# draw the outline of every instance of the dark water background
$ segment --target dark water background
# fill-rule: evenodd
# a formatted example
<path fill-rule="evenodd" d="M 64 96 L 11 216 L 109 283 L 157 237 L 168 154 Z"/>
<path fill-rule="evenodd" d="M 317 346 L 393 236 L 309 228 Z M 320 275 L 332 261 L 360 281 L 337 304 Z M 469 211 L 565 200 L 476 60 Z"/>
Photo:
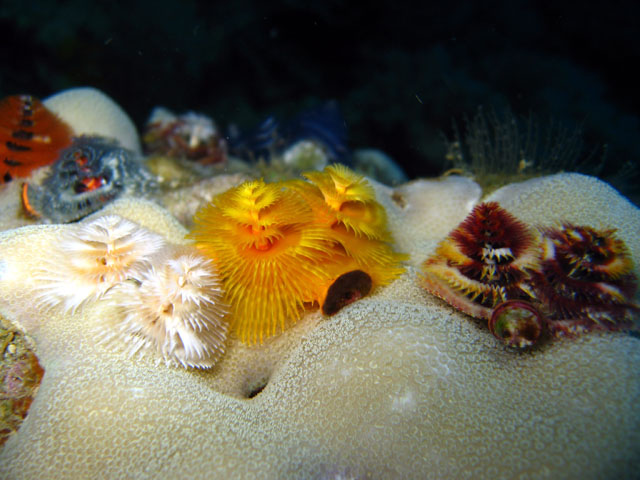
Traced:
<path fill-rule="evenodd" d="M 114 97 L 141 128 L 153 107 L 160 104 L 179 112 L 193 109 L 211 115 L 219 125 L 253 126 L 271 113 L 284 118 L 327 99 L 338 99 L 346 119 L 351 148 L 374 147 L 386 152 L 406 169 L 410 177 L 439 175 L 445 168 L 442 132 L 451 134 L 451 123 L 475 112 L 478 105 L 501 108 L 508 104 L 516 114 L 535 113 L 542 123 L 552 117 L 568 127 L 581 126 L 587 151 L 607 145 L 607 162 L 600 176 L 614 175 L 627 162 L 638 163 L 640 135 L 638 77 L 630 73 L 640 59 L 640 2 L 624 1 L 559 2 L 524 0 L 448 2 L 369 2 L 367 7 L 354 2 L 328 0 L 303 6 L 301 1 L 160 2 L 156 1 L 43 1 L 3 0 L 0 4 L 0 95 L 28 93 L 42 98 L 71 86 L 92 85 Z M 616 184 L 630 197 L 637 197 L 636 175 Z"/>

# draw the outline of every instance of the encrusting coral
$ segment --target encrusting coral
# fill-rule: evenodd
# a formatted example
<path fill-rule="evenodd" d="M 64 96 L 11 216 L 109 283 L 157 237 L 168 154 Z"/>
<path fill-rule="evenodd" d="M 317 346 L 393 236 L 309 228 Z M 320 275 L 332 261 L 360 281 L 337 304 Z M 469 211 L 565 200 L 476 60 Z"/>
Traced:
<path fill-rule="evenodd" d="M 131 281 L 120 283 L 109 294 L 109 299 L 122 314 L 111 317 L 110 327 L 100 331 L 106 341 L 121 345 L 126 344 L 131 355 L 154 349 L 165 362 L 196 368 L 210 368 L 222 356 L 226 339 L 227 327 L 225 316 L 227 308 L 222 299 L 224 293 L 213 262 L 199 254 L 193 247 L 174 247 L 166 248 L 137 272 L 133 273 Z"/>
<path fill-rule="evenodd" d="M 218 263 L 234 315 L 234 328 L 242 340 L 248 343 L 258 343 L 284 329 L 300 317 L 306 305 L 317 303 L 323 307 L 323 312 L 329 314 L 367 294 L 373 287 L 387 284 L 403 272 L 400 262 L 405 256 L 395 253 L 388 243 L 391 239 L 387 226 L 385 209 L 375 200 L 375 193 L 368 181 L 340 164 L 326 167 L 325 172 L 311 172 L 304 175 L 314 183 L 296 181 L 268 184 L 261 180 L 246 182 L 216 197 L 211 204 L 199 211 L 195 218 L 196 226 L 191 235 L 199 248 Z M 349 273 L 359 271 L 358 279 Z M 339 286 L 330 288 L 340 278 Z"/>
<path fill-rule="evenodd" d="M 345 473 L 363 478 L 584 478 L 632 478 L 640 467 L 640 419 L 638 406 L 640 354 L 637 338 L 622 333 L 583 335 L 570 342 L 551 342 L 519 355 L 497 347 L 490 334 L 418 287 L 413 266 L 397 280 L 325 321 L 317 311 L 265 345 L 249 347 L 229 337 L 226 354 L 213 371 L 202 372 L 159 367 L 148 356 L 132 361 L 127 352 L 96 345 L 95 328 L 118 311 L 111 302 L 97 302 L 68 316 L 57 311 L 45 316 L 34 310 L 31 300 L 35 280 L 27 274 L 48 255 L 59 234 L 72 227 L 47 225 L 0 232 L 0 311 L 13 322 L 22 322 L 35 315 L 41 326 L 32 331 L 45 376 L 25 422 L 0 451 L 0 478 L 211 478 L 325 478 Z M 602 182 L 573 174 L 512 188 L 510 196 L 500 196 L 500 205 L 525 222 L 552 226 L 563 219 L 578 225 L 590 223 L 600 229 L 618 228 L 617 236 L 627 244 L 635 263 L 640 256 L 640 211 Z M 411 254 L 416 263 L 462 220 L 455 213 L 470 211 L 468 197 L 458 196 L 445 216 L 437 202 L 424 203 L 434 188 L 443 194 L 453 186 L 438 190 L 437 182 L 420 184 L 401 207 L 391 200 L 392 190 L 373 182 L 377 200 L 385 207 L 398 248 Z M 165 237 L 170 243 L 184 243 L 185 230 L 165 210 L 141 199 L 122 199 L 106 207 L 104 214 L 117 214 Z M 526 216 L 533 197 L 541 204 L 544 223 Z M 424 216 L 434 227 L 426 230 L 412 205 L 425 205 Z M 247 385 L 255 386 L 259 377 L 261 392 L 247 395 Z M 606 216 L 599 202 L 609 206 Z"/>
<path fill-rule="evenodd" d="M 97 344 L 96 330 L 121 313 L 121 307 L 106 299 L 88 303 L 71 315 L 55 308 L 44 313 L 32 298 L 42 280 L 35 274 L 73 225 L 39 225 L 0 232 L 0 314 L 28 331 L 36 344 L 39 360 L 46 372 L 25 422 L 0 450 L 0 478 L 24 479 L 35 478 L 332 478 L 339 476 L 366 478 L 633 478 L 640 468 L 640 418 L 637 399 L 640 393 L 638 338 L 623 333 L 583 335 L 570 342 L 551 342 L 517 355 L 497 345 L 462 314 L 424 293 L 414 280 L 418 263 L 471 211 L 480 193 L 476 185 L 451 179 L 418 182 L 394 192 L 375 182 L 370 182 L 388 215 L 389 226 L 399 249 L 412 254 L 407 274 L 325 321 L 315 312 L 265 345 L 248 347 L 232 336 L 226 341 L 227 352 L 214 370 L 205 372 L 159 367 L 148 354 L 133 360 L 125 349 Z M 616 228 L 616 236 L 627 244 L 636 272 L 640 254 L 640 211 L 606 184 L 594 178 L 565 174 L 507 187 L 489 197 L 526 224 L 554 228 L 564 221 L 605 231 Z M 106 206 L 99 215 L 119 215 L 160 236 L 169 244 L 186 245 L 185 230 L 167 211 L 141 198 L 122 198 Z"/>

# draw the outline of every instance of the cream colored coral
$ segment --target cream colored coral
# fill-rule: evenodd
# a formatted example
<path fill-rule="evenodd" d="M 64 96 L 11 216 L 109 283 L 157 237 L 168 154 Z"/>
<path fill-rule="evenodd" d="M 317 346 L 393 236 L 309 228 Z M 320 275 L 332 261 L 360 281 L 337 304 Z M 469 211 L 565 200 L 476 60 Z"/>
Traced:
<path fill-rule="evenodd" d="M 43 101 L 44 105 L 59 116 L 70 125 L 75 135 L 99 135 L 118 140 L 122 146 L 137 153 L 141 153 L 141 147 L 136 127 L 124 110 L 105 94 L 99 90 L 91 87 L 78 87 L 63 91 L 49 97 Z"/>
<path fill-rule="evenodd" d="M 630 478 L 640 469 L 639 354 L 638 339 L 622 334 L 593 334 L 573 340 L 556 341 L 528 354 L 508 351 L 484 327 L 421 290 L 415 283 L 416 270 L 412 267 L 400 279 L 327 319 L 313 312 L 292 329 L 259 347 L 248 347 L 231 338 L 226 356 L 209 372 L 195 372 L 157 366 L 149 358 L 130 360 L 126 355 L 95 344 L 93 329 L 115 310 L 101 302 L 74 315 L 40 319 L 32 330 L 46 374 L 26 421 L 0 454 L 0 478 L 337 478 L 348 476 L 359 478 Z M 27 274 L 65 227 L 29 227 L 0 234 L 0 311 L 17 322 L 33 314 L 28 301 L 32 283 Z M 449 231 L 460 220 L 438 213 L 438 202 L 422 203 L 430 211 L 421 215 L 393 204 L 390 190 L 375 184 L 377 198 L 387 206 L 394 237 L 401 238 L 415 256 L 441 238 L 415 219 L 422 217 L 434 222 L 434 232 Z M 122 215 L 170 238 L 180 237 L 181 229 L 167 214 L 145 202 L 134 200 L 113 204 L 109 213 Z M 636 207 L 599 188 L 597 198 L 576 189 L 569 200 L 586 213 L 604 195 L 612 210 L 620 213 L 610 221 L 626 235 L 638 228 Z M 544 218 L 569 210 L 550 199 L 540 214 Z M 414 205 L 430 193 L 430 183 L 410 194 Z M 469 208 L 464 194 L 459 196 L 458 212 Z M 573 188 L 571 179 L 562 184 L 562 196 Z M 502 200 L 517 202 L 518 191 Z"/>
<path fill-rule="evenodd" d="M 411 254 L 410 263 L 415 266 L 420 265 L 432 252 L 438 241 L 442 239 L 466 217 L 481 197 L 481 189 L 478 184 L 467 178 L 456 175 L 437 179 L 420 179 L 409 182 L 394 189 L 376 184 L 378 199 L 384 191 L 386 199 L 391 195 L 392 203 L 386 206 L 390 224 L 398 250 Z"/>

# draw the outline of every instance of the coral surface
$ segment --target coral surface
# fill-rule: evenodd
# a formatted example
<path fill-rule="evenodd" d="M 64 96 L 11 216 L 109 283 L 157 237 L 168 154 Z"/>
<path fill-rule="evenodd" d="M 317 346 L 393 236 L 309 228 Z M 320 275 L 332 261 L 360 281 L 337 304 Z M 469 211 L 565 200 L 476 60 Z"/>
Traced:
<path fill-rule="evenodd" d="M 121 325 L 127 311 L 105 297 L 72 311 L 44 308 L 33 297 L 48 280 L 37 274 L 68 233 L 85 225 L 22 225 L 25 220 L 17 217 L 13 181 L 0 190 L 0 220 L 0 315 L 32 336 L 45 375 L 21 429 L 9 438 L 0 452 L 0 478 L 345 478 L 580 478 L 589 479 L 632 478 L 640 471 L 640 350 L 637 337 L 620 332 L 603 332 L 545 343 L 530 351 L 514 352 L 488 331 L 417 286 L 418 267 L 481 200 L 481 189 L 471 180 L 453 176 L 441 179 L 415 181 L 392 189 L 370 181 L 376 199 L 387 213 L 388 229 L 398 251 L 409 252 L 408 267 L 399 277 L 329 317 L 309 311 L 292 327 L 258 345 L 248 345 L 232 335 L 225 343 L 225 355 L 208 371 L 167 367 L 154 355 L 130 356 L 128 348 L 113 348 L 98 334 L 108 325 Z M 556 229 L 563 221 L 604 231 L 613 229 L 628 248 L 630 266 L 637 275 L 640 258 L 640 211 L 604 182 L 583 175 L 561 174 L 504 187 L 482 200 L 495 202 L 526 224 Z M 193 248 L 185 238 L 187 231 L 167 210 L 148 200 L 123 196 L 86 221 L 114 214 L 160 237 L 177 252 Z M 136 270 L 130 283 L 162 289 L 164 298 L 186 283 L 179 280 L 187 270 L 177 265 L 156 284 L 148 270 Z M 164 204 L 184 216 L 209 196 L 206 183 L 183 189 Z M 335 281 L 337 305 L 363 294 L 368 289 L 366 278 L 355 269 Z M 511 326 L 526 325 L 532 318 L 519 303 L 495 321 L 494 330 L 508 337 Z M 158 319 L 168 319 L 185 296 L 157 304 Z M 95 96 L 89 94 L 70 111 L 93 117 Z M 115 121 L 125 133 L 106 136 L 138 140 L 133 125 Z M 225 175 L 214 184 L 238 186 L 239 178 Z M 115 116 L 108 114 L 102 120 L 112 128 Z M 177 340 L 166 359 L 181 349 Z M 367 213 L 366 207 L 349 211 Z"/>
<path fill-rule="evenodd" d="M 377 198 L 387 210 L 390 227 L 399 249 L 412 254 L 411 268 L 397 280 L 326 319 L 319 312 L 308 314 L 292 328 L 256 347 L 231 338 L 224 358 L 212 369 L 203 373 L 165 367 L 146 357 L 131 359 L 125 353 L 96 344 L 94 330 L 118 312 L 106 302 L 95 303 L 71 315 L 52 314 L 43 319 L 30 302 L 37 280 L 29 276 L 67 227 L 53 225 L 25 227 L 0 234 L 0 308 L 6 317 L 29 328 L 37 344 L 39 357 L 46 373 L 25 422 L 0 451 L 0 478 L 92 477 L 177 478 L 240 477 L 281 478 L 323 478 L 344 474 L 365 478 L 632 478 L 640 467 L 640 395 L 638 338 L 620 333 L 600 333 L 549 343 L 534 351 L 515 354 L 485 330 L 417 286 L 417 267 L 473 207 L 474 190 L 468 181 L 452 178 L 441 181 L 424 181 L 393 190 L 372 182 Z M 564 174 L 516 185 L 493 193 L 504 207 L 527 223 L 536 215 L 542 225 L 554 226 L 561 220 L 616 229 L 626 243 L 635 266 L 640 256 L 640 212 L 606 184 L 585 176 Z M 142 200 L 124 199 L 107 206 L 103 214 L 119 214 L 174 243 L 184 243 L 185 230 L 163 209 Z M 424 199 L 446 197 L 442 205 Z"/>
<path fill-rule="evenodd" d="M 71 128 L 75 135 L 96 135 L 117 140 L 121 146 L 138 154 L 141 153 L 140 141 L 135 126 L 125 111 L 110 98 L 102 92 L 92 87 L 79 87 L 62 91 L 43 100 L 45 106 L 64 120 Z"/>

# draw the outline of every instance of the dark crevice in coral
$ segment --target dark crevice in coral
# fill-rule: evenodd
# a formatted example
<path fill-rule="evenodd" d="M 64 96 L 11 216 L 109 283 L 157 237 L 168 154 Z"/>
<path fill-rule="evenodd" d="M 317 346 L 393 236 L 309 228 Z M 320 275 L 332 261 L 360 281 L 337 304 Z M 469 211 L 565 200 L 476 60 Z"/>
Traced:
<path fill-rule="evenodd" d="M 264 389 L 268 385 L 269 379 L 268 377 L 257 379 L 253 379 L 249 380 L 245 386 L 244 391 L 244 397 L 248 399 L 252 399 L 259 395 Z"/>

